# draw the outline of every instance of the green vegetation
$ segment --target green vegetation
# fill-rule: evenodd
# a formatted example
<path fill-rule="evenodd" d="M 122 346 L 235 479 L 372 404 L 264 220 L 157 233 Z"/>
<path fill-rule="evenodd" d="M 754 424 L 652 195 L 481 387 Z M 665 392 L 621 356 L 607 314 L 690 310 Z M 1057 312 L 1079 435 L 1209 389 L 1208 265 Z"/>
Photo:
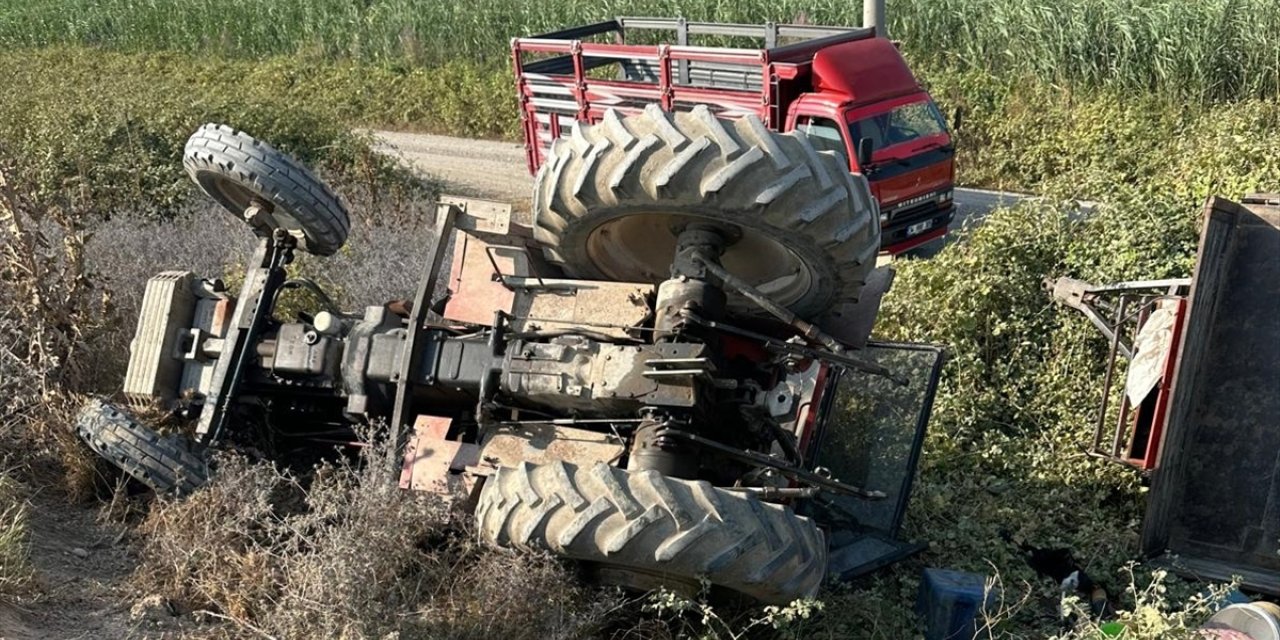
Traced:
<path fill-rule="evenodd" d="M 6 86 L 0 94 L 0 156 L 14 160 L 25 179 L 36 182 L 46 197 L 72 186 L 77 190 L 78 204 L 104 216 L 125 212 L 168 215 L 183 205 L 194 188 L 182 170 L 182 148 L 191 132 L 206 121 L 233 123 L 328 172 L 363 183 L 385 182 L 397 172 L 391 163 L 372 151 L 369 139 L 352 131 L 352 124 L 368 120 L 391 126 L 413 117 L 410 98 L 397 103 L 392 83 L 359 69 L 338 65 L 312 65 L 296 60 L 278 60 L 262 64 L 200 59 L 178 54 L 115 54 L 82 48 L 52 48 L 27 51 L 0 51 L 0 65 L 7 69 Z M 399 76 L 415 95 L 436 89 L 421 74 Z M 380 96 L 376 106 L 369 104 L 370 95 Z"/>
<path fill-rule="evenodd" d="M 9 90 L 0 97 L 0 141 L 16 155 L 33 159 L 46 185 L 71 179 L 88 186 L 106 210 L 131 199 L 131 208 L 173 207 L 190 189 L 177 167 L 181 143 L 197 124 L 210 120 L 230 121 L 330 169 L 368 173 L 368 145 L 348 132 L 352 125 L 515 139 L 519 134 L 506 52 L 508 38 L 616 14 L 659 14 L 741 21 L 780 20 L 856 23 L 858 3 L 802 2 L 719 4 L 638 0 L 609 4 L 562 0 L 520 4 L 507 0 L 475 6 L 452 2 L 418 4 L 397 0 L 363 3 L 305 0 L 275 3 L 198 1 L 178 3 L 64 0 L 0 1 L 0 62 L 13 71 Z M 1144 185 L 1159 197 L 1192 206 L 1211 190 L 1232 195 L 1255 187 L 1275 166 L 1258 131 L 1272 130 L 1280 120 L 1280 47 L 1263 23 L 1280 18 L 1263 0 L 1216 0 L 1188 5 L 1170 0 L 1088 1 L 1033 6 L 1010 0 L 905 1 L 892 5 L 891 28 L 940 102 L 968 110 L 960 147 L 961 183 L 1101 200 L 1115 190 Z"/>
<path fill-rule="evenodd" d="M 7 91 L 0 95 L 0 146 L 31 163 L 44 185 L 60 186 L 68 179 L 89 189 L 99 210 L 169 210 L 191 191 L 180 167 L 181 146 L 193 128 L 206 121 L 232 122 L 325 169 L 365 177 L 388 170 L 351 126 L 409 129 L 468 136 L 516 138 L 518 134 L 509 70 L 458 60 L 436 67 L 397 67 L 283 56 L 257 61 L 173 54 L 111 53 L 80 47 L 0 52 L 0 64 L 11 70 Z M 1192 207 L 1210 193 L 1236 194 L 1273 184 L 1280 163 L 1265 132 L 1280 129 L 1280 102 L 1273 99 L 1249 99 L 1190 108 L 1155 96 L 1130 96 L 1107 90 L 1075 91 L 972 72 L 949 72 L 924 65 L 920 72 L 944 107 L 965 106 L 966 119 L 960 142 L 960 180 L 965 185 L 1051 193 L 1065 197 L 1101 199 L 1116 190 L 1145 189 L 1150 196 Z"/>
<path fill-rule="evenodd" d="M 682 15 L 690 19 L 744 22 L 795 21 L 830 24 L 859 24 L 860 2 L 791 0 L 726 3 L 707 0 L 625 0 L 618 2 L 571 0 L 460 2 L 301 0 L 262 2 L 251 0 L 192 0 L 181 2 L 118 0 L 3 0 L 0 4 L 0 47 L 27 47 L 68 42 L 138 51 L 166 50 L 256 58 L 295 54 L 382 62 L 420 64 L 454 60 L 504 60 L 509 38 L 620 15 Z M 915 58 L 959 70 L 977 70 L 1075 86 L 1104 86 L 1183 97 L 1211 99 L 1270 96 L 1280 89 L 1280 61 L 1275 34 L 1280 32 L 1280 16 L 1271 0 L 1088 0 L 1030 3 L 1019 0 L 897 0 L 890 5 L 890 31 Z"/>
<path fill-rule="evenodd" d="M 958 144 L 960 156 L 959 180 L 966 185 L 1034 192 L 1056 197 L 1114 201 L 1117 193 L 1144 197 L 1155 203 L 1171 202 L 1190 207 L 1198 206 L 1210 194 L 1238 196 L 1247 191 L 1274 189 L 1280 173 L 1280 159 L 1275 154 L 1276 142 L 1271 133 L 1280 129 L 1280 99 L 1244 99 L 1193 108 L 1149 95 L 1130 96 L 1110 91 L 1081 91 L 972 74 L 950 74 L 923 69 L 936 99 L 946 106 L 963 105 L 967 111 Z"/>
<path fill-rule="evenodd" d="M 901 263 L 878 326 L 886 336 L 947 344 L 951 356 L 938 397 L 907 525 L 912 536 L 931 543 L 926 563 L 1001 575 L 1006 595 L 1034 593 L 1019 581 L 1037 582 L 997 536 L 1004 529 L 1039 545 L 1071 547 L 1112 594 L 1124 593 L 1133 583 L 1119 571 L 1135 556 L 1143 503 L 1137 475 L 1081 455 L 1097 398 L 1105 345 L 1080 314 L 1053 306 L 1040 286 L 1042 278 L 1066 275 L 1096 282 L 1189 275 L 1193 263 L 1201 203 L 1211 194 L 1238 195 L 1280 187 L 1280 104 L 1273 100 L 1243 100 L 1197 109 L 1180 109 L 1153 95 L 1126 99 L 1111 91 L 1075 92 L 1036 84 L 1015 88 L 990 78 L 957 74 L 934 76 L 937 97 L 966 103 L 971 111 L 961 141 L 964 176 L 974 183 L 1041 192 L 1047 200 L 994 213 L 933 259 Z M 1014 610 L 997 631 L 1020 637 L 1044 637 L 1055 624 L 1033 605 Z M 883 578 L 891 593 L 909 594 L 914 574 L 910 569 Z M 1154 616 L 1141 586 L 1124 594 L 1124 605 Z M 1105 203 L 1087 215 L 1059 202 L 1083 196 Z M 1185 602 L 1189 585 L 1171 579 L 1169 602 Z M 1140 571 L 1139 585 L 1156 579 Z M 1144 632 L 1135 637 L 1175 637 Z"/>

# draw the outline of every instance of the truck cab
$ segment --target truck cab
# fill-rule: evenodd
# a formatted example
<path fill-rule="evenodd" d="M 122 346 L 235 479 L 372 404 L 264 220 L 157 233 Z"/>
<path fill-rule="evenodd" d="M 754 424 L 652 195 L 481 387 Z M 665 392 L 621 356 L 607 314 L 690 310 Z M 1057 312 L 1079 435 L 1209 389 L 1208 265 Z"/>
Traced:
<path fill-rule="evenodd" d="M 944 117 L 926 90 L 920 86 L 893 44 L 883 38 L 870 38 L 824 49 L 815 55 L 811 72 L 813 91 L 795 99 L 788 110 L 786 130 L 799 130 L 807 134 L 816 148 L 839 152 L 850 160 L 850 169 L 867 177 L 879 205 L 883 246 L 891 253 L 900 253 L 943 236 L 953 218 L 954 146 Z"/>
<path fill-rule="evenodd" d="M 553 140 L 569 134 L 576 122 L 598 123 L 610 109 L 626 115 L 656 104 L 664 111 L 685 111 L 702 104 L 724 119 L 755 114 L 772 130 L 805 132 L 815 149 L 837 152 L 848 160 L 850 171 L 865 175 L 879 204 L 883 252 L 895 255 L 944 236 L 953 218 L 954 146 L 947 124 L 932 98 L 916 79 L 895 44 L 872 28 L 767 23 L 760 25 L 691 22 L 681 18 L 620 17 L 608 21 L 512 41 L 516 82 L 530 172 L 536 174 Z M 727 47 L 752 38 L 763 41 L 760 48 Z M 709 39 L 702 47 L 692 44 L 699 37 Z"/>

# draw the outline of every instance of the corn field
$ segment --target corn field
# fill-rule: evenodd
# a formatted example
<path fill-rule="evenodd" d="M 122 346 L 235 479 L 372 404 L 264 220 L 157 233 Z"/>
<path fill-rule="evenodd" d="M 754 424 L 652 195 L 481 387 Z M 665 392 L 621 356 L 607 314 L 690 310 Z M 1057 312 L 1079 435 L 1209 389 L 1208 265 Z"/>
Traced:
<path fill-rule="evenodd" d="M 0 48 L 34 47 L 57 43 L 85 44 L 135 51 L 167 50 L 240 57 L 304 55 L 419 67 L 457 58 L 498 63 L 505 59 L 509 38 L 619 15 L 682 15 L 690 19 L 747 22 L 765 21 L 858 24 L 862 4 L 852 0 L 492 0 L 477 3 L 454 0 L 183 0 L 0 0 Z M 1072 87 L 1104 87 L 1156 93 L 1175 99 L 1200 101 L 1273 96 L 1280 92 L 1280 2 L 1267 0 L 889 0 L 890 32 L 917 62 L 956 69 L 986 71 L 1016 80 L 1030 79 Z"/>

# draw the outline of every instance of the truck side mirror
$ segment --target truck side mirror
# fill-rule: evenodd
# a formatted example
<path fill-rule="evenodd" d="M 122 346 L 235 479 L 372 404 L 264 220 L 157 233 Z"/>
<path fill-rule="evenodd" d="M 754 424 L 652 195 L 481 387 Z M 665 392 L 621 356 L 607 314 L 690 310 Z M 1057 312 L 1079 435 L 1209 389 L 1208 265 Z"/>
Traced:
<path fill-rule="evenodd" d="M 857 161 L 859 168 L 865 171 L 868 166 L 872 163 L 874 149 L 873 140 L 867 137 L 863 137 L 857 141 L 856 152 Z"/>
<path fill-rule="evenodd" d="M 957 106 L 954 111 L 952 121 L 952 130 L 957 132 L 961 129 L 963 121 L 964 109 L 962 106 Z"/>

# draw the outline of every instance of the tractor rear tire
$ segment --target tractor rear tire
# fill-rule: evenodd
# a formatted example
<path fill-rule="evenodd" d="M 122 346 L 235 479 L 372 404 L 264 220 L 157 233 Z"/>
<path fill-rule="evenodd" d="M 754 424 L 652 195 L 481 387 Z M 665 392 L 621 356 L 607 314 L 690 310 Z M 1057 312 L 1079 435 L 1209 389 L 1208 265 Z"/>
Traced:
<path fill-rule="evenodd" d="M 500 469 L 485 482 L 478 500 L 477 519 L 481 535 L 487 542 L 529 550 L 538 549 L 598 566 L 600 576 L 639 575 L 645 583 L 693 584 L 702 579 L 767 603 L 781 604 L 817 593 L 826 572 L 827 556 L 824 536 L 812 521 L 783 506 L 763 502 L 747 494 L 716 488 L 706 482 L 675 479 L 652 470 L 631 472 L 602 463 L 581 467 L 557 462 Z"/>
<path fill-rule="evenodd" d="M 241 217 L 255 198 L 273 207 L 269 215 L 275 223 L 297 239 L 299 248 L 314 255 L 327 256 L 337 252 L 346 241 L 350 228 L 349 213 L 328 186 L 294 158 L 243 132 L 224 125 L 206 124 L 199 128 L 186 142 L 183 164 L 188 174 L 205 193 L 237 217 Z M 268 229 L 256 229 L 261 234 L 268 233 Z"/>
<path fill-rule="evenodd" d="M 651 104 L 643 113 L 623 118 L 610 110 L 597 125 L 577 124 L 569 137 L 555 141 L 536 178 L 534 197 L 535 233 L 549 259 L 574 278 L 657 283 L 668 278 L 678 229 L 692 221 L 737 229 L 742 238 L 721 257 L 724 266 L 794 312 L 823 326 L 840 325 L 840 316 L 855 302 L 880 249 L 879 209 L 863 176 L 851 173 L 841 154 L 816 151 L 802 132 L 776 133 L 753 116 L 732 120 L 717 119 L 704 105 L 687 112 L 668 113 Z M 765 312 L 730 293 L 730 309 L 759 316 Z"/>
<path fill-rule="evenodd" d="M 162 435 L 141 423 L 124 411 L 98 399 L 91 399 L 82 408 L 76 421 L 75 432 L 93 451 L 157 493 L 166 494 L 189 495 L 209 481 L 209 470 L 205 459 L 194 451 L 189 440 L 179 435 Z"/>

